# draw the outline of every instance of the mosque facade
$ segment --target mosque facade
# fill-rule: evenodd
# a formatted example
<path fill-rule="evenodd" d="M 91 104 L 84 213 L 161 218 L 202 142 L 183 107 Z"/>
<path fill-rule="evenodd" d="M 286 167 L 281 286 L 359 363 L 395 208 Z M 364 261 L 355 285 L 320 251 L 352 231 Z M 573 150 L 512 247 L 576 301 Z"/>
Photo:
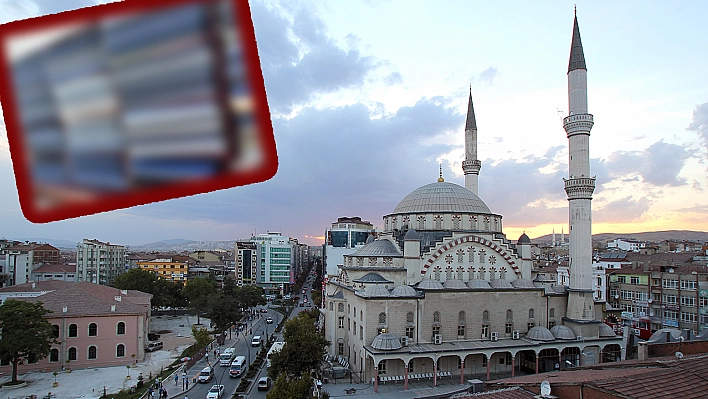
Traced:
<path fill-rule="evenodd" d="M 410 379 L 430 378 L 435 386 L 439 378 L 459 378 L 461 385 L 467 376 L 503 372 L 541 372 L 588 364 L 621 360 L 624 342 L 601 320 L 593 301 L 590 236 L 590 204 L 594 182 L 589 173 L 589 137 L 594 117 L 587 112 L 586 68 L 576 16 L 574 24 L 568 75 L 570 115 L 563 122 L 569 140 L 570 172 L 564 184 L 569 200 L 571 275 L 569 288 L 534 279 L 530 238 L 525 233 L 516 241 L 507 240 L 502 228 L 502 216 L 493 212 L 478 195 L 478 177 L 483 165 L 477 157 L 477 125 L 470 91 L 465 128 L 465 159 L 462 164 L 466 187 L 444 181 L 441 174 L 437 182 L 422 186 L 404 197 L 391 213 L 383 216 L 383 230 L 375 240 L 372 235 L 363 247 L 346 256 L 336 274 L 328 279 L 324 306 L 326 338 L 331 342 L 330 355 L 366 380 L 374 380 L 375 390 L 379 381 L 403 381 L 406 387 Z"/>

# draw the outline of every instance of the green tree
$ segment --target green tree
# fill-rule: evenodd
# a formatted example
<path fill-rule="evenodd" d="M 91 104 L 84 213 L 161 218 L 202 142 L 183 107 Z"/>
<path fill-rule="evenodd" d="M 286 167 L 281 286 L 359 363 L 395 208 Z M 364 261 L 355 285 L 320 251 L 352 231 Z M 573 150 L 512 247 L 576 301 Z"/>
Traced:
<path fill-rule="evenodd" d="M 49 355 L 52 343 L 56 343 L 53 333 L 53 327 L 45 318 L 47 314 L 51 312 L 43 307 L 41 302 L 31 302 L 8 299 L 0 306 L 0 330 L 2 334 L 0 341 L 0 360 L 12 363 L 12 383 L 17 382 L 17 366 L 26 359 L 39 360 Z"/>
<path fill-rule="evenodd" d="M 272 390 L 266 395 L 266 399 L 295 399 L 312 398 L 313 380 L 309 374 L 306 374 L 301 377 L 293 378 L 287 378 L 284 374 L 280 374 L 276 380 Z"/>
<path fill-rule="evenodd" d="M 239 287 L 236 291 L 236 297 L 240 305 L 240 307 L 247 308 L 253 307 L 259 305 L 264 305 L 268 302 L 265 299 L 264 292 L 263 288 L 258 286 L 249 284 Z"/>
<path fill-rule="evenodd" d="M 210 318 L 211 322 L 215 324 L 217 330 L 220 331 L 226 330 L 232 323 L 240 319 L 242 315 L 239 309 L 239 304 L 236 298 L 230 296 L 223 292 L 218 292 L 212 295 L 209 299 L 207 316 Z"/>
<path fill-rule="evenodd" d="M 115 288 L 123 290 L 134 290 L 152 294 L 151 303 L 152 307 L 159 307 L 163 306 L 163 297 L 156 292 L 158 281 L 160 280 L 155 272 L 138 268 L 133 268 L 121 274 L 114 279 L 112 285 Z"/>
<path fill-rule="evenodd" d="M 214 286 L 205 278 L 198 277 L 189 280 L 183 289 L 183 295 L 189 300 L 189 307 L 196 311 L 197 315 L 197 324 L 200 324 L 200 315 L 203 310 L 207 308 L 210 295 L 214 292 Z"/>
<path fill-rule="evenodd" d="M 275 378 L 282 374 L 289 378 L 299 378 L 307 374 L 318 370 L 325 352 L 325 348 L 329 346 L 330 342 L 316 332 L 314 321 L 306 312 L 302 312 L 296 317 L 286 322 L 283 333 L 285 344 L 282 350 L 272 355 L 271 360 L 271 366 L 268 370 L 270 375 Z"/>
<path fill-rule="evenodd" d="M 212 340 L 211 336 L 206 328 L 202 326 L 192 326 L 192 334 L 199 345 L 205 346 L 211 342 Z"/>

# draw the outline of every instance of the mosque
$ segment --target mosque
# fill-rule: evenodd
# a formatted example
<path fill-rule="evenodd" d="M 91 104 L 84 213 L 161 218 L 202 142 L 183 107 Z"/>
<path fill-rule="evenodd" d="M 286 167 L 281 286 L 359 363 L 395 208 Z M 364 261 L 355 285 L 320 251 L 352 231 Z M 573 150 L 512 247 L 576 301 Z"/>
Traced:
<path fill-rule="evenodd" d="M 535 373 L 582 365 L 621 360 L 624 342 L 601 319 L 601 308 L 594 305 L 592 284 L 591 203 L 595 182 L 589 170 L 589 138 L 594 119 L 587 109 L 587 70 L 576 16 L 574 23 L 568 74 L 569 114 L 563 122 L 569 142 L 569 177 L 563 180 L 569 203 L 569 226 L 570 286 L 557 286 L 536 277 L 532 264 L 530 238 L 524 233 L 515 243 L 507 239 L 502 228 L 502 216 L 493 212 L 478 195 L 478 178 L 482 165 L 477 156 L 477 125 L 470 91 L 465 128 L 465 159 L 462 165 L 465 176 L 465 187 L 444 181 L 441 174 L 437 182 L 422 186 L 404 197 L 391 213 L 383 217 L 383 232 L 350 255 L 345 255 L 336 275 L 328 279 L 324 305 L 326 338 L 331 342 L 330 357 L 368 381 L 373 379 L 376 392 L 379 381 L 402 381 L 407 390 L 409 379 L 430 378 L 435 386 L 440 378 L 458 378 L 461 385 L 467 376 L 506 372 Z"/>

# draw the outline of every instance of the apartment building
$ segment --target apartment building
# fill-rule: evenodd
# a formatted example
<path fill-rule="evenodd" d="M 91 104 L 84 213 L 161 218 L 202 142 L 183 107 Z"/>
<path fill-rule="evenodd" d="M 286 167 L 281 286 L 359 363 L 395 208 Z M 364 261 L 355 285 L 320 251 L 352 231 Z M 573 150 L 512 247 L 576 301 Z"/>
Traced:
<path fill-rule="evenodd" d="M 164 256 L 156 258 L 152 260 L 144 260 L 136 262 L 136 266 L 144 270 L 152 271 L 160 278 L 170 281 L 175 281 L 186 282 L 190 267 L 190 263 L 194 262 L 190 257 L 174 255 L 175 256 Z"/>
<path fill-rule="evenodd" d="M 122 273 L 126 270 L 126 247 L 96 240 L 85 239 L 77 245 L 76 270 L 76 282 L 86 281 L 102 285 L 110 285 L 115 277 Z"/>

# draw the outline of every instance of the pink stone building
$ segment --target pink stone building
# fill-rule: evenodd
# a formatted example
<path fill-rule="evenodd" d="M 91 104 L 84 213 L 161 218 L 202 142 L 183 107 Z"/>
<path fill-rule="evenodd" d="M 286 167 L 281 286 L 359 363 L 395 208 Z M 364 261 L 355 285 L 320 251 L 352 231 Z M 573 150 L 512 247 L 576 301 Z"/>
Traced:
<path fill-rule="evenodd" d="M 36 302 L 42 302 L 44 307 L 52 312 L 48 317 L 48 321 L 54 326 L 57 343 L 53 345 L 49 356 L 36 362 L 28 362 L 19 367 L 20 374 L 31 371 L 57 371 L 67 367 L 72 369 L 126 365 L 142 361 L 149 328 L 151 295 L 139 291 L 118 289 L 86 282 L 77 283 L 56 280 L 22 284 L 0 289 L 0 300 L 15 299 Z M 7 374 L 11 373 L 12 365 L 2 363 L 0 367 L 0 372 Z"/>

